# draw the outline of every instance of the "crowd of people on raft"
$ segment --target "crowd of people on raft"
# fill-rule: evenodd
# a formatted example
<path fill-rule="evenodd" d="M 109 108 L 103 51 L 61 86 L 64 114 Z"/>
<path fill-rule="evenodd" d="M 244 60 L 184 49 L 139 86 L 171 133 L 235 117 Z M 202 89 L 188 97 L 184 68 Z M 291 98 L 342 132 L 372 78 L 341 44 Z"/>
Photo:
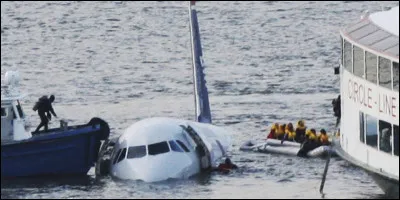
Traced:
<path fill-rule="evenodd" d="M 289 141 L 301 143 L 308 142 L 306 143 L 311 143 L 316 147 L 323 145 L 330 145 L 329 138 L 329 137 L 326 132 L 325 129 L 321 129 L 319 133 L 320 134 L 317 134 L 315 129 L 313 128 L 309 129 L 305 126 L 305 122 L 303 120 L 299 120 L 296 125 L 295 129 L 292 123 L 284 124 L 275 123 L 273 124 L 267 137 L 267 139 L 277 139 L 283 141 Z"/>

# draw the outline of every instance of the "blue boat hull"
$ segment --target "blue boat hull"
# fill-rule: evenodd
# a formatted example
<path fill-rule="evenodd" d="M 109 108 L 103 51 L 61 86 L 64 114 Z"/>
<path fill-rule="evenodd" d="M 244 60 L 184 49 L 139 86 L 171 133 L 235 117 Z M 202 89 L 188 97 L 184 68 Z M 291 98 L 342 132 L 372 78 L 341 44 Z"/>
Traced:
<path fill-rule="evenodd" d="M 92 166 L 93 167 L 98 158 L 98 153 L 101 145 L 101 141 L 107 139 L 109 135 L 109 128 L 106 122 L 98 118 L 93 118 L 87 125 L 71 126 L 68 130 L 52 129 L 47 132 L 36 135 L 29 139 L 17 142 L 2 143 L 1 150 L 1 178 L 47 175 L 86 175 Z"/>

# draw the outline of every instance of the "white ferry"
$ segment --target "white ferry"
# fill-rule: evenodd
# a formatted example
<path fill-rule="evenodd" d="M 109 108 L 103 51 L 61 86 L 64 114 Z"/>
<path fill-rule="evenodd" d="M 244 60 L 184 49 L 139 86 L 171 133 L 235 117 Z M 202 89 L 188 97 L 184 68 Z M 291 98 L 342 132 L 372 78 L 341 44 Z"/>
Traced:
<path fill-rule="evenodd" d="M 341 111 L 340 128 L 340 138 L 335 143 L 337 154 L 351 163 L 365 170 L 388 196 L 399 198 L 399 72 L 399 6 L 387 10 L 363 15 L 360 20 L 340 31 L 340 37 L 342 51 L 340 69 L 334 73 L 340 73 L 340 107 Z"/>

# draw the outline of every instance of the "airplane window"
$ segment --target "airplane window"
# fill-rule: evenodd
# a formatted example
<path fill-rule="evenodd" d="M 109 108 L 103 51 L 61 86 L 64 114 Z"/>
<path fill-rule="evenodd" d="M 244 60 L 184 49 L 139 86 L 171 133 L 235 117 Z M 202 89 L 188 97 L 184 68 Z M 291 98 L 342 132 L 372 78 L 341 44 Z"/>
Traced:
<path fill-rule="evenodd" d="M 189 150 L 184 143 L 179 140 L 176 140 L 176 142 L 186 151 L 184 152 L 189 152 Z"/>
<path fill-rule="evenodd" d="M 118 163 L 124 159 L 126 155 L 126 148 L 124 148 L 121 152 L 116 163 Z"/>
<path fill-rule="evenodd" d="M 146 146 L 144 145 L 140 146 L 135 146 L 129 147 L 127 157 L 129 159 L 136 158 L 140 158 L 146 156 Z"/>
<path fill-rule="evenodd" d="M 175 141 L 171 140 L 170 139 L 169 143 L 172 151 L 179 152 L 184 152 Z"/>
<path fill-rule="evenodd" d="M 116 164 L 118 158 L 120 154 L 122 149 L 119 149 L 115 155 L 114 159 L 113 160 L 113 164 Z"/>
<path fill-rule="evenodd" d="M 149 155 L 155 155 L 169 152 L 169 148 L 167 142 L 164 141 L 164 142 L 157 143 L 149 145 L 148 144 L 148 149 Z"/>

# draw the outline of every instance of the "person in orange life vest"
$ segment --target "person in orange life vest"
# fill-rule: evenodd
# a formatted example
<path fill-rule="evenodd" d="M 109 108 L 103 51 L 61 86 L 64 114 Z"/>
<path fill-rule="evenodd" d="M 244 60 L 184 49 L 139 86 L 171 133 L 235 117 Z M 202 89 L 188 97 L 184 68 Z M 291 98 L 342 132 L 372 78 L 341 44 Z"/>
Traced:
<path fill-rule="evenodd" d="M 292 123 L 288 123 L 288 124 L 285 128 L 285 133 L 284 140 L 293 141 L 294 141 L 296 134 L 293 127 Z"/>
<path fill-rule="evenodd" d="M 278 129 L 275 133 L 275 139 L 283 140 L 282 139 L 284 138 L 285 132 L 286 124 L 283 124 L 279 125 Z"/>
<path fill-rule="evenodd" d="M 323 129 L 320 130 L 319 141 L 321 145 L 328 145 L 330 144 L 328 135 L 327 134 L 325 130 Z"/>
<path fill-rule="evenodd" d="M 279 125 L 278 123 L 274 123 L 271 128 L 270 131 L 270 132 L 267 137 L 267 139 L 274 139 L 276 134 L 277 128 L 278 130 Z"/>
<path fill-rule="evenodd" d="M 224 172 L 228 172 L 232 169 L 236 169 L 238 168 L 237 165 L 233 164 L 229 158 L 226 158 L 224 163 L 219 164 L 218 168 L 216 169 L 219 171 Z"/>
<path fill-rule="evenodd" d="M 305 124 L 303 120 L 299 120 L 297 123 L 295 131 L 296 132 L 295 141 L 299 143 L 303 143 L 305 139 L 306 135 L 306 128 Z"/>

